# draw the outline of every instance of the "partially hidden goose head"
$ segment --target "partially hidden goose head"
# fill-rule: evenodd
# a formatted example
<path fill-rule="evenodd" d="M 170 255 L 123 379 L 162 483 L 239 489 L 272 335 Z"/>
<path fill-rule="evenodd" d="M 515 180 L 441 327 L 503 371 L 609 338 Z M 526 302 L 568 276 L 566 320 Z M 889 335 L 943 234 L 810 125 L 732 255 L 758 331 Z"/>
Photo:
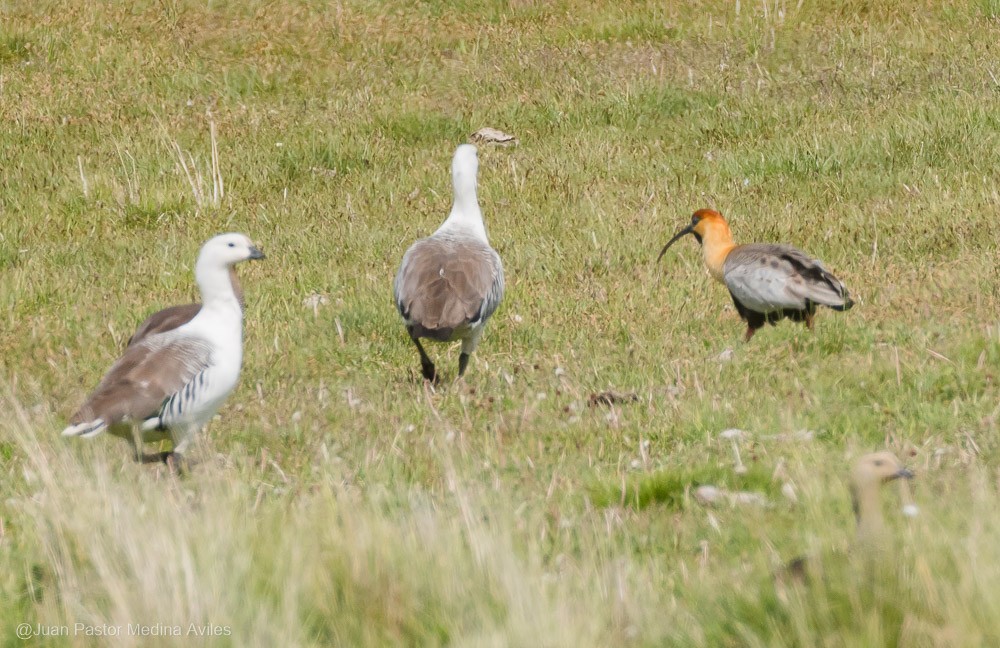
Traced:
<path fill-rule="evenodd" d="M 463 144 L 458 146 L 454 154 L 451 166 L 454 190 L 457 199 L 460 196 L 464 197 L 470 194 L 475 198 L 479 162 L 477 148 L 470 144 Z"/>
<path fill-rule="evenodd" d="M 912 479 L 914 475 L 894 454 L 888 451 L 879 451 L 862 456 L 855 464 L 852 473 L 852 484 L 857 488 L 876 488 L 885 483 L 899 479 Z"/>
<path fill-rule="evenodd" d="M 856 461 L 851 474 L 851 491 L 853 508 L 858 524 L 858 541 L 869 541 L 881 533 L 883 522 L 879 493 L 883 485 L 898 480 L 903 513 L 908 516 L 916 515 L 917 509 L 912 500 L 908 482 L 914 476 L 893 453 L 885 450 L 864 455 Z"/>
<path fill-rule="evenodd" d="M 471 144 L 462 144 L 457 147 L 452 160 L 452 175 L 456 193 L 458 193 L 460 186 L 463 188 L 470 186 L 475 192 L 478 169 L 478 155 L 477 148 Z"/>

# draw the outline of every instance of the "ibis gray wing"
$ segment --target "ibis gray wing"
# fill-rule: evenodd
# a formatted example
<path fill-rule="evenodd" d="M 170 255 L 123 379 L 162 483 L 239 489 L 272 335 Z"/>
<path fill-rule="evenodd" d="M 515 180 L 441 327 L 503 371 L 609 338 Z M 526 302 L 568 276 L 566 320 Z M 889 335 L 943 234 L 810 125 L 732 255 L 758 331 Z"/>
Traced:
<path fill-rule="evenodd" d="M 841 309 L 849 308 L 852 304 L 842 283 L 824 268 L 821 262 L 791 246 L 775 244 L 751 244 L 737 247 L 727 257 L 724 267 L 724 280 L 734 297 L 747 307 L 758 312 L 767 312 L 784 309 L 803 310 L 809 302 Z"/>

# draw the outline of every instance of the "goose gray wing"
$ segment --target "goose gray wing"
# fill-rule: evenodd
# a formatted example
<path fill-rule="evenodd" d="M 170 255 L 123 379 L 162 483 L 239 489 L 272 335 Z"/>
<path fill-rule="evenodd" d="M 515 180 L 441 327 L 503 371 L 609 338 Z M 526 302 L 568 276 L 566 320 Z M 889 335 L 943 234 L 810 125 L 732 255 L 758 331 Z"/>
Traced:
<path fill-rule="evenodd" d="M 129 340 L 127 346 L 136 344 L 148 336 L 169 331 L 178 328 L 193 319 L 201 309 L 200 302 L 169 307 L 156 312 L 152 314 L 140 324 L 136 331 Z M 229 267 L 229 276 L 235 295 L 240 304 L 241 308 L 245 306 L 244 301 L 244 293 L 234 267 Z"/>
<path fill-rule="evenodd" d="M 169 332 L 152 335 L 128 347 L 120 359 L 112 366 L 86 401 L 70 420 L 70 426 L 63 431 L 64 436 L 92 436 L 117 423 L 130 421 L 137 422 L 157 415 L 164 402 L 186 386 L 200 373 L 211 365 L 212 346 L 204 339 L 192 336 L 178 336 Z"/>
<path fill-rule="evenodd" d="M 128 342 L 128 346 L 132 346 L 152 335 L 169 331 L 178 328 L 192 320 L 201 309 L 202 305 L 199 302 L 169 307 L 154 313 L 141 323 Z"/>
<path fill-rule="evenodd" d="M 407 324 L 428 331 L 450 332 L 463 325 L 476 323 L 489 318 L 500 303 L 504 290 L 504 279 L 502 265 L 498 254 L 489 246 L 478 241 L 432 237 L 415 242 L 405 254 L 394 284 L 394 295 L 397 308 Z"/>

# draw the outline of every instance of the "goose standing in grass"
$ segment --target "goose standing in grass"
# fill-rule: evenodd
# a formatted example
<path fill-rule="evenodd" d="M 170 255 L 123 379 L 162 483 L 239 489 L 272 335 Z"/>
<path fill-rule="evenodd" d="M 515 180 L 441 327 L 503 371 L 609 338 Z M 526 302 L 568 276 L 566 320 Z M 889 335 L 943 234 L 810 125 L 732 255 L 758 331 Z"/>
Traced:
<path fill-rule="evenodd" d="M 425 338 L 441 342 L 462 340 L 458 371 L 459 377 L 464 374 L 470 357 L 479 344 L 486 323 L 501 301 L 504 290 L 504 276 L 500 257 L 489 244 L 477 196 L 478 161 L 476 147 L 464 143 L 457 148 L 452 163 L 454 202 L 448 218 L 431 236 L 417 241 L 406 251 L 394 282 L 394 300 L 408 332 L 419 353 L 423 378 L 432 382 L 437 380 L 436 369 L 419 340 Z"/>
<path fill-rule="evenodd" d="M 238 262 L 266 258 L 245 234 L 230 233 L 215 236 L 203 245 L 196 264 L 195 275 L 202 297 L 202 305 L 188 323 L 158 332 L 150 332 L 140 339 L 132 341 L 122 356 L 111 368 L 62 432 L 64 436 L 94 437 L 105 430 L 133 442 L 137 458 L 144 459 L 141 449 L 142 442 L 172 438 L 173 451 L 161 457 L 180 459 L 198 431 L 215 413 L 237 384 L 242 362 L 242 310 L 230 273 L 230 268 Z"/>
<path fill-rule="evenodd" d="M 672 244 L 686 234 L 692 234 L 702 247 L 704 262 L 713 277 L 727 287 L 740 317 L 748 324 L 745 338 L 748 342 L 758 329 L 768 323 L 773 325 L 785 317 L 804 324 L 811 330 L 817 304 L 839 311 L 849 310 L 854 304 L 842 282 L 825 269 L 822 263 L 794 247 L 782 244 L 734 244 L 729 225 L 719 212 L 709 209 L 700 209 L 694 213 L 690 224 L 678 232 L 661 250 L 658 261 Z"/>
<path fill-rule="evenodd" d="M 857 525 L 855 541 L 855 547 L 863 551 L 868 551 L 879 546 L 885 539 L 884 522 L 880 492 L 883 485 L 899 480 L 903 514 L 907 516 L 915 516 L 918 510 L 912 500 L 907 480 L 913 479 L 913 473 L 905 467 L 893 453 L 885 451 L 863 455 L 855 464 L 851 473 L 850 488 L 853 509 Z M 806 581 L 808 576 L 808 564 L 813 561 L 807 557 L 799 557 L 789 562 L 778 575 L 779 579 L 786 575 L 795 580 Z"/>

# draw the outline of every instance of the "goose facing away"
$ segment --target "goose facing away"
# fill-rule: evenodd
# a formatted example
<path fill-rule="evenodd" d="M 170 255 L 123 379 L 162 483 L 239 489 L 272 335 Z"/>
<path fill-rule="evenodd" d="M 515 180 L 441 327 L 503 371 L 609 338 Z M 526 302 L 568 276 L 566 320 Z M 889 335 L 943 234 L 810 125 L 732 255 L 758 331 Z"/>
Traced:
<path fill-rule="evenodd" d="M 719 212 L 709 209 L 700 209 L 694 213 L 690 224 L 678 232 L 661 250 L 658 261 L 673 243 L 685 235 L 692 234 L 701 246 L 705 265 L 713 277 L 727 287 L 740 317 L 748 324 L 745 338 L 748 342 L 765 323 L 773 325 L 784 318 L 803 323 L 811 330 L 817 304 L 839 311 L 849 310 L 854 304 L 842 282 L 824 268 L 822 263 L 794 247 L 782 244 L 734 244 L 728 222 Z"/>
<path fill-rule="evenodd" d="M 184 324 L 158 332 L 150 331 L 138 340 L 134 339 L 108 371 L 62 432 L 64 436 L 93 437 L 106 431 L 132 441 L 138 458 L 142 459 L 141 442 L 172 438 L 174 455 L 182 456 L 197 432 L 215 413 L 237 384 L 242 362 L 242 309 L 230 276 L 230 268 L 239 262 L 266 258 L 246 235 L 230 233 L 215 236 L 202 246 L 194 272 L 202 296 L 202 304 L 195 315 Z"/>
<path fill-rule="evenodd" d="M 452 163 L 454 202 L 448 218 L 431 236 L 417 241 L 405 252 L 394 282 L 394 301 L 420 357 L 422 374 L 426 380 L 437 381 L 437 372 L 419 339 L 424 338 L 440 342 L 462 340 L 458 371 L 459 377 L 464 374 L 470 357 L 480 342 L 486 323 L 500 303 L 504 290 L 504 275 L 500 257 L 489 243 L 477 197 L 478 158 L 476 148 L 464 143 L 456 149 Z"/>

